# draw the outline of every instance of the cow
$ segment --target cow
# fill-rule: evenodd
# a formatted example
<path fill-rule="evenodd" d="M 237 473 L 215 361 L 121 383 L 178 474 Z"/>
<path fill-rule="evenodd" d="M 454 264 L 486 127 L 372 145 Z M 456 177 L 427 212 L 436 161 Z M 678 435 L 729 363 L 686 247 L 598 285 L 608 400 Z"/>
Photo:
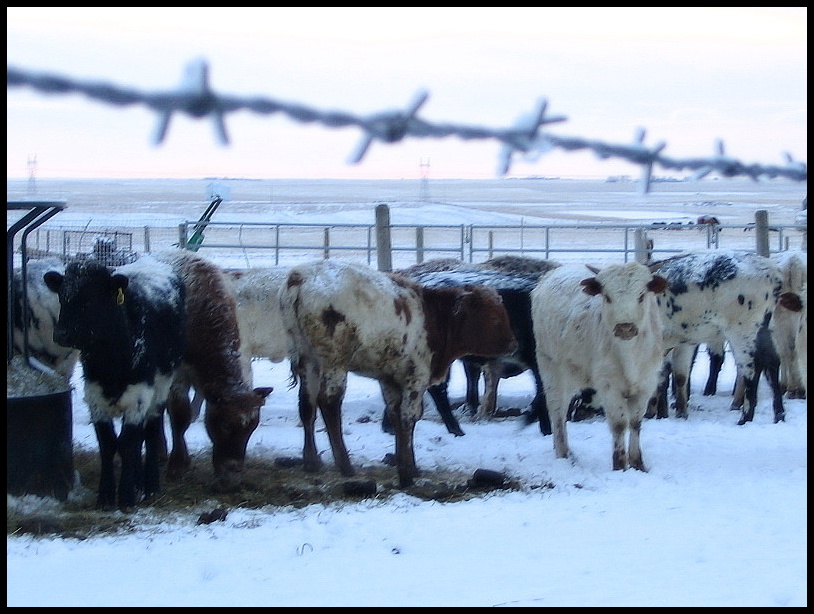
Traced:
<path fill-rule="evenodd" d="M 44 280 L 45 272 L 52 271 L 63 273 L 65 268 L 63 261 L 57 258 L 30 259 L 26 263 L 26 286 L 27 310 L 23 310 L 24 297 L 22 266 L 13 270 L 13 296 L 12 304 L 13 336 L 14 353 L 25 355 L 27 349 L 28 357 L 36 360 L 65 378 L 70 379 L 79 360 L 79 351 L 73 348 L 67 348 L 56 343 L 53 338 L 54 326 L 59 316 L 60 306 L 58 296 L 47 287 Z M 27 327 L 23 321 L 23 317 L 27 318 Z"/>
<path fill-rule="evenodd" d="M 603 406 L 613 440 L 612 468 L 617 471 L 632 468 L 646 472 L 640 446 L 640 430 L 648 402 L 657 385 L 663 356 L 663 324 L 656 297 L 667 287 L 667 281 L 659 275 L 653 275 L 645 265 L 635 262 L 609 265 L 601 269 L 591 266 L 566 264 L 542 276 L 531 296 L 537 360 L 541 376 L 546 385 L 547 406 L 550 414 L 556 458 L 570 457 L 566 428 L 567 411 L 572 399 L 588 391 L 596 404 Z M 588 268 L 595 276 L 586 277 Z"/>
<path fill-rule="evenodd" d="M 695 345 L 723 337 L 729 343 L 739 374 L 745 384 L 745 399 L 738 424 L 751 421 L 754 413 L 760 371 L 774 373 L 779 367 L 779 359 L 770 335 L 771 318 L 780 296 L 782 282 L 779 269 L 770 259 L 756 254 L 722 250 L 705 250 L 681 254 L 650 265 L 651 270 L 655 270 L 669 281 L 669 286 L 659 300 L 665 331 L 665 352 L 672 352 L 667 359 L 675 377 L 676 416 L 687 418 L 687 383 Z M 665 364 L 664 376 L 647 412 L 647 417 L 666 417 L 666 379 L 667 369 Z M 780 392 L 775 391 L 774 415 L 776 423 L 784 418 Z"/>
<path fill-rule="evenodd" d="M 280 307 L 292 343 L 290 358 L 293 385 L 299 384 L 299 413 L 304 429 L 303 459 L 305 471 L 316 472 L 321 466 L 315 443 L 316 410 L 318 406 L 327 429 L 335 463 L 342 475 L 351 476 L 355 474 L 341 433 L 341 407 L 349 372 L 378 380 L 391 421 L 395 426 L 395 456 L 400 486 L 409 487 L 418 474 L 413 445 L 414 427 L 423 412 L 423 396 L 428 387 L 444 381 L 452 361 L 468 354 L 495 356 L 511 353 L 517 346 L 506 312 L 496 291 L 487 287 L 424 288 L 401 275 L 377 271 L 366 265 L 338 260 L 322 260 L 293 267 L 280 294 Z"/>
<path fill-rule="evenodd" d="M 166 472 L 170 479 L 176 479 L 188 470 L 190 461 L 184 436 L 195 414 L 189 398 L 189 390 L 192 386 L 206 400 L 205 427 L 212 444 L 212 463 L 215 475 L 215 488 L 224 491 L 232 491 L 240 487 L 248 440 L 259 424 L 260 410 L 271 391 L 271 387 L 252 388 L 251 355 L 243 338 L 239 321 L 235 288 L 222 269 L 194 252 L 179 249 L 156 253 L 156 258 L 172 267 L 183 282 L 186 293 L 186 322 L 183 360 L 172 384 L 167 403 L 173 441 Z"/>
<path fill-rule="evenodd" d="M 480 265 L 467 265 L 448 271 L 436 271 L 412 274 L 411 279 L 426 287 L 462 287 L 466 285 L 487 286 L 495 289 L 501 297 L 519 347 L 512 355 L 495 358 L 471 355 L 461 359 L 467 379 L 466 405 L 472 415 L 476 413 L 481 418 L 492 417 L 496 410 L 496 393 L 499 379 L 517 375 L 531 369 L 535 382 L 535 395 L 531 405 L 534 417 L 539 419 L 541 431 L 546 435 L 551 433 L 545 402 L 544 386 L 538 372 L 532 323 L 530 294 L 538 282 L 540 275 L 539 271 L 512 272 Z M 428 388 L 429 392 L 450 432 L 456 433 L 448 427 L 452 423 L 456 424 L 448 398 L 447 381 Z M 483 402 L 479 404 L 478 385 L 479 375 L 484 372 L 486 383 Z"/>
<path fill-rule="evenodd" d="M 780 299 L 775 307 L 771 322 L 772 328 L 772 336 L 780 361 L 779 390 L 790 398 L 806 398 L 806 380 L 800 374 L 799 356 L 801 349 L 805 351 L 797 339 L 802 318 L 800 297 L 807 282 L 807 253 L 787 251 L 772 254 L 771 259 L 779 265 L 782 278 L 782 285 Z M 705 396 L 715 395 L 717 391 L 717 382 L 724 360 L 725 338 L 721 335 L 706 342 L 709 359 L 709 373 L 703 392 Z M 743 387 L 739 378 L 734 391 L 736 397 L 733 403 L 733 409 L 740 409 L 743 402 Z"/>
<path fill-rule="evenodd" d="M 289 267 L 274 266 L 248 269 L 224 269 L 229 290 L 234 293 L 238 326 L 241 343 L 241 367 L 245 381 L 252 382 L 251 359 L 258 358 L 279 362 L 288 358 L 287 335 L 282 323 L 279 307 L 278 294 Z M 168 477 L 178 479 L 188 470 L 191 463 L 184 436 L 190 424 L 197 419 L 205 398 L 197 389 L 190 407 L 186 403 L 192 383 L 177 377 L 171 390 L 174 406 L 170 418 L 171 433 L 173 440 L 173 451 L 168 468 Z M 225 291 L 228 286 L 222 286 Z"/>
<path fill-rule="evenodd" d="M 424 285 L 459 285 L 463 283 L 485 284 L 497 289 L 507 310 L 519 348 L 513 355 L 491 359 L 475 356 L 465 356 L 461 360 L 466 378 L 465 406 L 470 414 L 482 417 L 493 417 L 496 413 L 498 384 L 500 379 L 516 376 L 528 370 L 532 372 L 536 389 L 528 421 L 538 420 L 544 435 L 551 434 L 542 382 L 537 369 L 531 320 L 530 293 L 541 275 L 560 265 L 555 261 L 510 255 L 503 255 L 475 264 L 467 264 L 454 259 L 436 259 L 398 271 Z M 430 387 L 429 392 L 450 433 L 460 435 L 464 434 L 452 412 L 448 397 L 447 382 Z M 479 396 L 479 380 L 482 373 L 485 380 L 483 401 Z"/>
<path fill-rule="evenodd" d="M 802 310 L 803 304 L 800 299 L 807 284 L 807 252 L 788 251 L 775 254 L 771 257 L 779 266 L 782 278 L 781 297 L 775 308 L 772 320 L 774 341 L 780 358 L 780 387 L 789 399 L 806 399 L 807 382 L 800 363 L 800 352 L 806 350 L 805 345 L 798 340 L 799 331 L 805 316 Z M 789 294 L 796 295 L 796 299 Z"/>
<path fill-rule="evenodd" d="M 112 270 L 92 257 L 68 261 L 63 273 L 55 270 L 44 272 L 43 280 L 47 287 L 58 296 L 60 309 L 53 333 L 54 343 L 79 350 L 84 379 L 84 395 L 98 441 L 101 464 L 97 501 L 98 508 L 130 510 L 139 502 L 141 492 L 147 500 L 159 491 L 159 444 L 163 407 L 185 351 L 186 291 L 180 276 L 172 267 L 146 255 L 135 262 Z M 117 452 L 121 460 L 121 472 L 117 492 L 114 460 Z M 119 435 L 115 433 L 114 420 L 121 416 L 122 423 Z M 145 450 L 144 466 L 141 458 L 142 446 Z"/>
<path fill-rule="evenodd" d="M 800 294 L 801 316 L 796 335 L 796 342 L 798 365 L 802 381 L 807 382 L 807 283 L 804 284 Z"/>

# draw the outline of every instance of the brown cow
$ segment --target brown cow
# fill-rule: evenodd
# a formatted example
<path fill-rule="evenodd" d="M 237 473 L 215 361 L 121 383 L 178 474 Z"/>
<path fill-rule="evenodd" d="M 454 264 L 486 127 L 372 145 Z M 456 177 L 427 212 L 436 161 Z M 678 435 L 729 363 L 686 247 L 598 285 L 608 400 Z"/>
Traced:
<path fill-rule="evenodd" d="M 206 430 L 212 442 L 212 460 L 218 487 L 222 489 L 235 489 L 240 482 L 248 441 L 259 422 L 259 411 L 272 388 L 252 388 L 250 353 L 242 351 L 234 289 L 219 267 L 193 252 L 176 250 L 157 254 L 157 258 L 171 265 L 180 275 L 186 290 L 187 321 L 184 358 L 171 388 L 167 404 L 173 435 L 173 445 L 168 464 L 168 477 L 177 477 L 188 469 L 190 462 L 184 435 L 194 414 L 187 393 L 191 385 L 204 396 L 207 405 L 205 419 Z"/>

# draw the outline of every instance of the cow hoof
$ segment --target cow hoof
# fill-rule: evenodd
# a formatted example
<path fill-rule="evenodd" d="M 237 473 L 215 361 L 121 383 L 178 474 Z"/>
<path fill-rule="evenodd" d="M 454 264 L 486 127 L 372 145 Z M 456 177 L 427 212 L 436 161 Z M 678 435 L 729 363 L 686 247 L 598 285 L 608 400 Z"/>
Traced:
<path fill-rule="evenodd" d="M 775 424 L 781 422 L 785 422 L 785 413 L 780 413 L 775 416 L 774 421 Z"/>

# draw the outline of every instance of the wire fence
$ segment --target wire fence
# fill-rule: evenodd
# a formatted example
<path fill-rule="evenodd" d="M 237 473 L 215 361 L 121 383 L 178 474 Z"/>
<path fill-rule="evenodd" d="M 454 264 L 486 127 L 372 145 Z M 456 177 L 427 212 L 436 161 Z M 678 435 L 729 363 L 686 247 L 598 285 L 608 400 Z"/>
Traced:
<path fill-rule="evenodd" d="M 466 262 L 481 262 L 495 256 L 509 254 L 568 262 L 591 262 L 596 265 L 629 260 L 655 260 L 684 251 L 719 248 L 755 252 L 758 232 L 753 225 L 693 224 L 580 224 L 573 225 L 390 224 L 387 228 L 391 268 L 403 268 L 434 258 L 454 257 Z M 224 268 L 246 268 L 277 265 L 292 265 L 308 260 L 323 258 L 348 259 L 376 266 L 379 261 L 379 228 L 374 224 L 322 224 L 316 223 L 206 222 L 204 242 L 192 246 L 189 241 L 198 222 L 188 221 L 176 226 L 93 225 L 74 228 L 63 224 L 47 223 L 30 234 L 26 248 L 29 257 L 56 257 L 66 260 L 79 254 L 90 254 L 112 266 L 126 263 L 132 253 L 148 253 L 176 247 L 194 249 Z M 806 251 L 804 225 L 771 225 L 766 230 L 766 245 L 769 252 Z M 17 248 L 13 258 L 21 260 L 21 251 Z"/>
<path fill-rule="evenodd" d="M 7 88 L 29 87 L 43 94 L 82 94 L 93 100 L 114 106 L 143 105 L 159 115 L 153 141 L 158 145 L 165 139 L 173 112 L 183 113 L 195 118 L 209 117 L 213 120 L 218 138 L 223 145 L 229 143 L 225 119 L 227 114 L 243 110 L 262 115 L 281 113 L 293 120 L 303 123 L 317 123 L 329 128 L 359 127 L 364 134 L 348 161 L 353 164 L 361 162 L 373 141 L 395 143 L 407 138 L 442 138 L 453 136 L 466 140 L 493 140 L 501 144 L 499 173 L 504 176 L 510 169 L 515 154 L 540 154 L 557 148 L 567 151 L 590 150 L 601 158 L 619 158 L 642 167 L 641 191 L 648 192 L 654 166 L 673 171 L 693 171 L 698 178 L 714 171 L 725 177 L 774 178 L 780 177 L 800 182 L 807 181 L 807 165 L 784 153 L 786 165 L 748 164 L 726 154 L 723 141 L 716 141 L 716 156 L 690 158 L 672 158 L 664 154 L 666 143 L 662 141 L 650 147 L 644 144 L 646 130 L 640 129 L 630 144 L 616 144 L 578 137 L 556 135 L 541 129 L 545 126 L 566 121 L 565 116 L 548 116 L 547 99 L 540 100 L 533 112 L 506 129 L 446 123 L 432 123 L 418 117 L 418 112 L 429 96 L 427 91 L 419 91 L 404 110 L 384 111 L 365 116 L 342 111 L 324 111 L 301 104 L 288 103 L 266 97 L 243 98 L 216 92 L 209 84 L 209 66 L 205 60 L 194 60 L 186 66 L 181 85 L 174 91 L 143 91 L 110 83 L 78 80 L 55 73 L 35 72 L 11 66 L 7 66 Z"/>

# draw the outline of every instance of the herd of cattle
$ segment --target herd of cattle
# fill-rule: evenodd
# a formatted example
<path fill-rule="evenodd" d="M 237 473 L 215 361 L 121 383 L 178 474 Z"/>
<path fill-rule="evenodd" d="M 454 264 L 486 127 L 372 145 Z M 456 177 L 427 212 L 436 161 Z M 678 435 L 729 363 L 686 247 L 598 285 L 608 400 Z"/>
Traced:
<path fill-rule="evenodd" d="M 766 258 L 753 254 L 713 250 L 683 254 L 647 265 L 634 262 L 597 267 L 506 255 L 476 265 L 442 258 L 390 273 L 334 258 L 295 266 L 227 271 L 192 251 L 173 250 L 144 256 L 118 267 L 108 266 L 91 257 L 33 260 L 26 263 L 28 310 L 22 310 L 22 272 L 15 270 L 14 348 L 67 377 L 81 361 L 85 398 L 98 440 L 101 462 L 98 507 L 130 509 L 159 492 L 161 459 L 167 454 L 162 415 L 169 415 L 172 447 L 167 460 L 167 478 L 179 478 L 191 465 L 184 437 L 200 406 L 191 396 L 205 401 L 205 424 L 211 443 L 216 488 L 238 488 L 249 441 L 271 388 L 253 387 L 251 359 L 290 360 L 293 386 L 298 384 L 298 409 L 304 432 L 303 462 L 308 473 L 321 469 L 314 433 L 318 409 L 324 421 L 336 466 L 345 477 L 355 474 L 342 434 L 341 411 L 349 372 L 378 380 L 384 401 L 383 428 L 395 436 L 395 458 L 400 485 L 409 486 L 418 473 L 413 446 L 414 427 L 424 412 L 424 393 L 428 391 L 450 434 L 464 435 L 446 394 L 449 368 L 461 359 L 467 378 L 466 411 L 487 419 L 496 413 L 498 381 L 530 370 L 537 385 L 528 415 L 552 441 L 557 458 L 569 457 L 566 423 L 587 411 L 604 414 L 613 438 L 612 469 L 646 469 L 640 445 L 640 428 L 645 417 L 667 417 L 670 374 L 677 417 L 687 417 L 690 367 L 700 344 L 710 350 L 712 371 L 704 394 L 713 394 L 726 343 L 737 365 L 739 390 L 732 403 L 741 410 L 739 425 L 753 419 L 761 374 L 771 385 L 775 423 L 784 419 L 782 396 L 805 396 L 807 348 L 806 253 L 789 251 Z M 478 395 L 480 375 L 486 381 L 482 400 Z M 122 467 L 117 480 L 114 461 L 117 453 Z M 122 418 L 118 436 L 113 424 Z"/>

